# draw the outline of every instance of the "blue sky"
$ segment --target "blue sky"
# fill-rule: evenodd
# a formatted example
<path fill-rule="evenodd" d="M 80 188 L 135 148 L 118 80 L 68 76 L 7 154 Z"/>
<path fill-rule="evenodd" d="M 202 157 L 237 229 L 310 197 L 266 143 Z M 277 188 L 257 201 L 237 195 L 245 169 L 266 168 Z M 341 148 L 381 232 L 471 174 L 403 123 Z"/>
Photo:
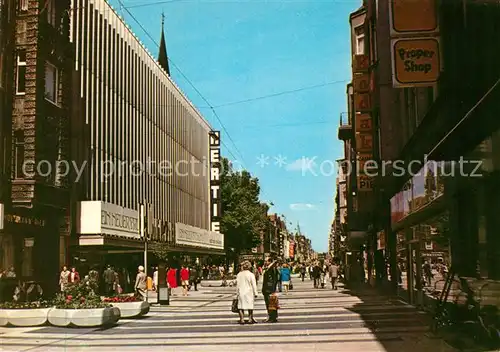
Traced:
<path fill-rule="evenodd" d="M 350 77 L 350 46 L 348 14 L 360 6 L 361 0 L 253 1 L 180 0 L 160 3 L 156 0 L 121 0 L 126 7 L 150 3 L 155 5 L 134 7 L 128 9 L 151 35 L 159 42 L 162 10 L 166 14 L 165 27 L 168 55 L 173 62 L 214 108 L 235 144 L 229 138 L 208 105 L 175 68 L 171 66 L 172 77 L 214 128 L 221 131 L 224 142 L 222 153 L 231 159 L 235 159 L 260 180 L 263 200 L 274 202 L 271 212 L 285 215 L 293 230 L 299 221 L 302 232 L 311 238 L 315 251 L 327 251 L 329 229 L 334 213 L 335 175 L 331 165 L 342 156 L 342 144 L 336 139 L 340 113 L 346 111 L 346 85 Z M 119 11 L 144 44 L 156 55 L 158 48 L 133 19 L 124 11 Z M 216 107 L 225 104 L 323 84 L 338 83 L 238 104 Z M 314 159 L 311 170 L 304 170 L 302 158 Z M 259 166 L 258 158 L 262 155 L 269 164 Z M 276 160 L 281 154 L 286 164 L 276 165 Z M 116 9 L 120 10 L 119 0 L 110 0 Z M 322 164 L 324 173 L 319 172 Z"/>

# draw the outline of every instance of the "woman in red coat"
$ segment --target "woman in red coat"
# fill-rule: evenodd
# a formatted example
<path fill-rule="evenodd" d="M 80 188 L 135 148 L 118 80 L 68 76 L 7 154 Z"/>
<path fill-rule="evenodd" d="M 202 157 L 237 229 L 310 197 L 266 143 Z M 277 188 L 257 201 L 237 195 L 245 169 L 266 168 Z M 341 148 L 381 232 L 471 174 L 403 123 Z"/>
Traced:
<path fill-rule="evenodd" d="M 167 282 L 170 293 L 171 295 L 172 291 L 171 290 L 175 288 L 177 288 L 177 276 L 176 269 L 172 268 L 170 268 L 167 272 Z"/>

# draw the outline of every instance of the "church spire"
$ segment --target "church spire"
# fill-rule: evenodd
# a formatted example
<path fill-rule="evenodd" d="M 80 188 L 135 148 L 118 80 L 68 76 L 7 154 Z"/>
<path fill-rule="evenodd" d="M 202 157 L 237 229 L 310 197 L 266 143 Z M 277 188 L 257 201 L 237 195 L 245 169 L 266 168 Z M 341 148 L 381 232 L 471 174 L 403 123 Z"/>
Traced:
<path fill-rule="evenodd" d="M 163 12 L 162 15 L 162 29 L 160 42 L 158 60 L 159 63 L 170 77 L 170 72 L 169 68 L 168 59 L 166 48 L 166 45 L 164 31 L 164 19 L 165 17 Z"/>

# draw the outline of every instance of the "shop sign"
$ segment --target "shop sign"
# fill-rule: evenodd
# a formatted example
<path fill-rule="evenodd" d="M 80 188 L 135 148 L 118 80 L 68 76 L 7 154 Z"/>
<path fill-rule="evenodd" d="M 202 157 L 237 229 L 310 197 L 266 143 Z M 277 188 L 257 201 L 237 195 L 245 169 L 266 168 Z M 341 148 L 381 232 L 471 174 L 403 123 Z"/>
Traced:
<path fill-rule="evenodd" d="M 370 64 L 368 55 L 354 55 L 353 58 L 352 63 L 353 73 L 361 73 L 368 72 Z"/>
<path fill-rule="evenodd" d="M 12 214 L 5 214 L 5 221 L 9 223 L 17 224 L 21 224 L 34 226 L 41 227 L 45 226 L 45 220 L 39 219 L 34 217 L 30 217 Z"/>
<path fill-rule="evenodd" d="M 370 91 L 370 76 L 367 72 L 362 74 L 355 74 L 353 77 L 353 87 L 354 93 L 366 93 Z"/>
<path fill-rule="evenodd" d="M 436 0 L 420 0 L 416 1 L 400 0 L 391 0 L 390 12 L 391 24 L 391 36 L 418 33 L 432 33 L 437 31 L 438 29 L 437 7 Z"/>
<path fill-rule="evenodd" d="M 220 232 L 221 203 L 220 180 L 221 165 L 220 164 L 220 131 L 211 131 L 209 134 L 210 162 L 210 186 L 211 208 L 211 230 L 215 232 Z"/>
<path fill-rule="evenodd" d="M 139 215 L 136 210 L 125 208 L 114 204 L 97 201 L 83 201 L 78 204 L 77 231 L 78 234 L 93 234 L 110 235 L 140 239 L 139 228 Z"/>
<path fill-rule="evenodd" d="M 357 94 L 354 94 L 354 106 L 355 112 L 365 112 L 370 111 L 372 110 L 371 99 L 370 94 L 366 93 L 361 93 Z"/>
<path fill-rule="evenodd" d="M 357 180 L 357 188 L 358 192 L 362 192 L 371 191 L 373 190 L 373 178 L 366 175 L 358 175 Z"/>
<path fill-rule="evenodd" d="M 218 232 L 210 231 L 179 223 L 175 223 L 175 233 L 176 237 L 175 242 L 178 245 L 183 245 L 195 247 L 199 247 L 217 249 L 224 250 L 224 235 Z"/>
<path fill-rule="evenodd" d="M 375 166 L 377 166 L 373 163 L 367 164 L 368 161 L 373 161 L 373 154 L 369 153 L 359 153 L 357 156 L 357 170 L 359 170 L 359 172 L 364 173 L 367 171 L 374 172 Z"/>
<path fill-rule="evenodd" d="M 355 117 L 355 132 L 371 132 L 372 130 L 372 118 L 370 114 L 364 113 L 360 113 L 362 114 L 356 114 Z"/>
<path fill-rule="evenodd" d="M 361 153 L 366 152 L 372 152 L 373 150 L 373 137 L 371 133 L 357 133 L 356 136 L 356 151 Z"/>
<path fill-rule="evenodd" d="M 410 39 L 396 39 L 392 41 L 392 46 L 393 86 L 397 88 L 408 87 L 430 86 L 437 82 L 441 70 L 439 40 L 436 38 L 414 38 Z"/>

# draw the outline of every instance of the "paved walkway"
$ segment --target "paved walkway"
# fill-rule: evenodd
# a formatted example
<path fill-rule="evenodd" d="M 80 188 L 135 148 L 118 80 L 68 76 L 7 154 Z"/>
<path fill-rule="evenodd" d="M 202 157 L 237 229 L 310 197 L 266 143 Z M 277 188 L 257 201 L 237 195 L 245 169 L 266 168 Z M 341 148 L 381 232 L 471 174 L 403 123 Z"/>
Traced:
<path fill-rule="evenodd" d="M 392 352 L 411 351 L 445 352 L 453 350 L 441 341 L 429 335 L 427 318 L 412 307 L 377 295 L 362 293 L 359 297 L 346 291 L 326 289 L 321 290 L 313 289 L 311 281 L 301 282 L 294 280 L 295 289 L 286 296 L 282 295 L 279 322 L 275 324 L 263 323 L 266 316 L 263 299 L 260 295 L 256 303 L 256 318 L 262 323 L 242 326 L 237 324 L 237 315 L 230 312 L 234 289 L 221 287 L 203 288 L 197 292 L 192 292 L 189 297 L 173 297 L 170 306 L 154 306 L 146 318 L 138 320 L 121 320 L 117 326 L 107 329 L 74 329 L 47 327 L 30 329 L 10 328 L 0 329 L 0 351 L 177 351 L 209 352 L 214 351 L 262 351 L 266 350 L 291 352 L 296 351 L 388 351 Z"/>

